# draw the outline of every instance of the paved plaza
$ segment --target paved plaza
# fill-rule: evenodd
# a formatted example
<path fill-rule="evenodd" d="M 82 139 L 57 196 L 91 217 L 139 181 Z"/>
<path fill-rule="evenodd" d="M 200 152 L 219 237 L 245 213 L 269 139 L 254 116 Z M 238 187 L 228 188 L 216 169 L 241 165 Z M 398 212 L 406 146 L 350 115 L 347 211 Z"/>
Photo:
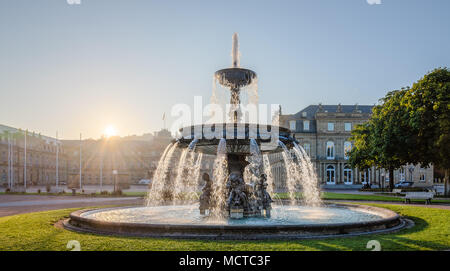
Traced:
<path fill-rule="evenodd" d="M 42 211 L 70 208 L 74 208 L 96 206 L 119 205 L 143 205 L 143 197 L 96 197 L 74 196 L 57 196 L 35 195 L 0 195 L 0 217 L 18 214 Z"/>

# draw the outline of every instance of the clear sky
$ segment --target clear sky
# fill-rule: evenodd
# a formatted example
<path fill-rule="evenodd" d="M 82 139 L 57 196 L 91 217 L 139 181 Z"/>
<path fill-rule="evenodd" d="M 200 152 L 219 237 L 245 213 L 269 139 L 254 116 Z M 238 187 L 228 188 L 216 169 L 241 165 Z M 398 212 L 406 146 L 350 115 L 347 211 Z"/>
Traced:
<path fill-rule="evenodd" d="M 450 0 L 368 0 L 382 4 L 369 4 L 367 0 L 319 0 L 267 1 L 257 0 L 235 1 L 182 0 L 178 1 L 122 0 L 82 0 L 80 5 L 69 5 L 66 0 L 1 0 L 0 7 L 0 123 L 53 135 L 58 131 L 61 138 L 76 139 L 81 131 L 85 137 L 99 137 L 108 125 L 114 125 L 120 135 L 139 134 L 160 129 L 163 124 L 161 119 L 164 112 L 168 115 L 167 126 L 172 120 L 169 115 L 171 107 L 177 103 L 193 104 L 193 95 L 202 95 L 206 101 L 210 99 L 212 75 L 216 70 L 230 66 L 231 37 L 234 32 L 239 32 L 242 66 L 258 72 L 260 103 L 281 103 L 284 113 L 295 113 L 310 104 L 355 104 L 373 104 L 388 91 L 410 85 L 433 68 L 450 65 Z"/>

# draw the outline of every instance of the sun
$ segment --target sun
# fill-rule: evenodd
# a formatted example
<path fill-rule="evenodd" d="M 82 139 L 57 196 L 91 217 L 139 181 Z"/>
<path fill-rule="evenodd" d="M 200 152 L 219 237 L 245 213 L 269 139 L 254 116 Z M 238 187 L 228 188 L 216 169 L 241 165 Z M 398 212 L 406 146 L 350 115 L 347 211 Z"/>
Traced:
<path fill-rule="evenodd" d="M 112 137 L 117 135 L 117 131 L 115 127 L 113 125 L 109 125 L 105 128 L 104 133 L 107 138 Z"/>

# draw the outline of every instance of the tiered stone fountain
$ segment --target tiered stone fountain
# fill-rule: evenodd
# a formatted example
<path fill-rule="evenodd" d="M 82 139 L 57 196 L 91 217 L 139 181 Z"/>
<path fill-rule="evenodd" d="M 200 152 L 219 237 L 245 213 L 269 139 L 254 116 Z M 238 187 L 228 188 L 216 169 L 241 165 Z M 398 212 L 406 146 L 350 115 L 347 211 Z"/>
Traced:
<path fill-rule="evenodd" d="M 213 77 L 231 92 L 230 121 L 225 123 L 195 125 L 181 129 L 181 137 L 168 146 L 161 157 L 144 207 L 116 208 L 78 211 L 71 214 L 70 219 L 64 223 L 66 228 L 78 231 L 139 236 L 159 236 L 190 238 L 257 239 L 276 238 L 309 238 L 319 236 L 338 236 L 390 231 L 403 227 L 404 223 L 396 213 L 385 209 L 365 206 L 322 203 L 315 170 L 308 156 L 288 130 L 275 124 L 269 125 L 242 122 L 240 91 L 257 79 L 256 72 L 239 67 L 237 34 L 233 35 L 232 68 L 218 70 Z M 273 204 L 274 193 L 271 188 L 273 181 L 268 154 L 278 152 L 282 154 L 285 167 L 288 201 L 278 200 L 277 204 Z M 201 176 L 204 184 L 202 189 L 198 189 L 198 182 L 203 155 L 215 155 L 213 173 Z M 176 177 L 172 177 L 174 152 L 182 150 L 176 168 Z M 303 194 L 301 204 L 296 200 L 299 193 Z"/>

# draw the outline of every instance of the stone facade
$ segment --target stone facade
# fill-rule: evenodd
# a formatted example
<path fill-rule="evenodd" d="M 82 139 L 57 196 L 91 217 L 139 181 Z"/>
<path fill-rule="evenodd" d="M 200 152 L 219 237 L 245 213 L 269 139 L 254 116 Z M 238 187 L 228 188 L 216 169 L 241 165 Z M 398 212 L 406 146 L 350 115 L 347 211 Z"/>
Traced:
<path fill-rule="evenodd" d="M 53 138 L 44 136 L 31 132 L 27 132 L 11 127 L 0 125 L 0 186 L 13 188 L 23 187 L 25 182 L 25 133 L 27 134 L 26 139 L 27 142 L 26 161 L 27 168 L 26 173 L 26 186 L 56 184 L 56 153 L 58 148 L 58 180 L 62 183 L 67 182 L 68 177 L 67 172 L 67 165 L 68 163 L 67 156 L 61 142 Z"/>
<path fill-rule="evenodd" d="M 363 171 L 349 167 L 346 151 L 351 149 L 353 143 L 349 140 L 352 130 L 357 125 L 367 121 L 370 117 L 373 106 L 367 105 L 310 105 L 296 114 L 288 115 L 280 115 L 280 125 L 290 129 L 297 140 L 309 155 L 316 169 L 316 172 L 321 184 L 333 186 L 339 185 L 346 186 L 361 186 L 367 182 L 376 186 L 386 187 L 389 183 L 388 178 L 388 172 L 383 169 L 373 168 Z M 433 185 L 433 167 L 423 168 L 416 166 L 406 165 L 401 169 L 394 172 L 394 182 L 396 183 L 402 180 L 413 181 L 415 186 L 420 187 L 427 187 Z M 276 189 L 282 189 L 285 184 L 285 175 L 283 161 L 281 155 L 271 155 L 270 159 L 272 166 L 275 182 Z"/>
<path fill-rule="evenodd" d="M 151 179 L 157 166 L 161 154 L 172 139 L 170 132 L 166 130 L 162 130 L 155 135 L 151 140 L 134 136 L 121 138 L 120 137 L 104 138 L 97 140 L 89 139 L 81 141 L 81 183 L 84 185 L 113 185 L 114 183 L 122 185 L 136 184 L 142 179 Z M 80 183 L 80 140 L 64 140 L 63 143 L 66 149 L 68 157 L 68 172 L 69 186 L 78 188 Z M 112 172 L 117 170 L 117 176 Z"/>

